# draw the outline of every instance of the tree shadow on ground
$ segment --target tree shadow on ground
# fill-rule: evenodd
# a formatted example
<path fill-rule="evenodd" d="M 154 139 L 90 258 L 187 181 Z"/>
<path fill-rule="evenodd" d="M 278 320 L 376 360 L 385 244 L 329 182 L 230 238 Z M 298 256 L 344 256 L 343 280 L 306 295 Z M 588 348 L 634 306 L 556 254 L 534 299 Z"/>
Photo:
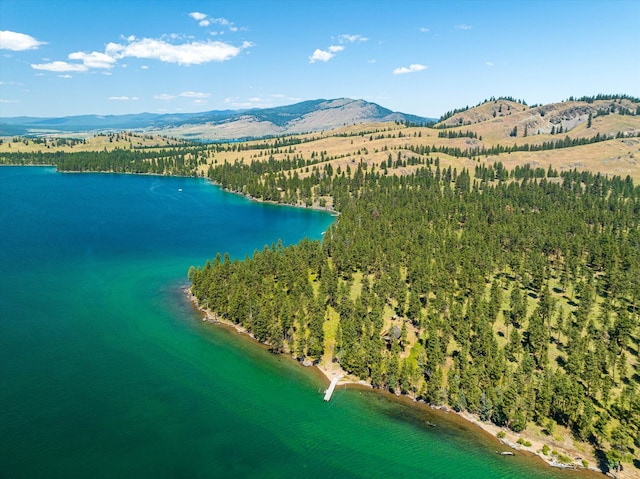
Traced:
<path fill-rule="evenodd" d="M 601 449 L 596 449 L 595 452 L 595 456 L 598 463 L 597 467 L 606 475 L 609 471 L 608 460 L 607 460 L 605 452 Z"/>

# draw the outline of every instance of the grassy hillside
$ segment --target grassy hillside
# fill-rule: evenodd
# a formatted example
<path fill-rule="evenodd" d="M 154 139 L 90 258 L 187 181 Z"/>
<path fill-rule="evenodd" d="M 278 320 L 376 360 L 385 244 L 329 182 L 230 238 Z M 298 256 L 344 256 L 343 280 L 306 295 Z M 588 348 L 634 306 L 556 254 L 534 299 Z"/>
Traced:
<path fill-rule="evenodd" d="M 388 172 L 402 175 L 413 171 L 418 167 L 410 163 L 438 156 L 440 165 L 460 169 L 501 162 L 510 169 L 529 163 L 534 168 L 551 168 L 561 172 L 577 168 L 640 180 L 640 115 L 634 115 L 640 105 L 628 99 L 615 100 L 573 101 L 533 107 L 509 100 L 493 100 L 451 116 L 433 128 L 408 126 L 396 122 L 350 125 L 324 132 L 250 141 L 221 148 L 217 145 L 207 147 L 206 160 L 197 165 L 197 173 L 205 176 L 210 165 L 227 162 L 278 161 L 288 159 L 303 160 L 304 166 L 291 170 L 302 177 L 310 175 L 306 163 L 330 164 L 335 171 L 339 167 L 343 170 L 362 162 L 372 169 L 386 162 Z M 72 140 L 47 139 L 45 144 L 32 139 L 4 138 L 0 152 L 64 151 L 68 152 L 176 146 L 182 142 L 160 136 L 124 133 L 86 137 L 79 143 Z M 565 140 L 592 140 L 598 137 L 606 140 L 571 147 L 526 151 L 490 152 L 495 147 L 517 148 L 532 147 Z M 490 151 L 486 154 L 468 154 L 473 149 Z M 248 121 L 246 132 L 252 132 L 252 123 Z M 426 147 L 439 150 L 425 153 Z"/>
<path fill-rule="evenodd" d="M 586 128 L 586 121 L 561 134 L 544 134 L 512 137 L 508 134 L 513 130 L 512 119 L 506 124 L 493 119 L 485 122 L 445 130 L 425 127 L 409 127 L 395 123 L 348 126 L 319 134 L 302 135 L 286 138 L 295 139 L 294 144 L 286 148 L 263 148 L 264 144 L 275 146 L 274 140 L 260 140 L 243 143 L 243 151 L 232 150 L 216 152 L 212 157 L 219 162 L 250 161 L 279 160 L 290 158 L 301 158 L 305 160 L 320 158 L 324 164 L 331 164 L 334 169 L 338 167 L 345 168 L 361 162 L 377 167 L 391 156 L 394 166 L 388 168 L 389 172 L 405 174 L 416 169 L 411 164 L 410 158 L 439 157 L 441 165 L 461 168 L 473 168 L 478 164 L 492 164 L 498 160 L 511 168 L 529 163 L 533 166 L 559 170 L 584 169 L 609 175 L 630 176 L 635 179 L 640 179 L 640 116 L 611 114 L 593 119 L 590 127 Z M 474 148 L 490 148 L 499 145 L 507 146 L 540 145 L 568 137 L 572 139 L 593 138 L 598 135 L 614 138 L 605 141 L 573 147 L 548 150 L 479 155 L 473 157 L 459 156 L 441 151 L 424 155 L 420 150 L 425 147 L 459 149 L 461 153 Z M 472 133 L 477 137 L 441 138 L 439 134 L 450 132 L 457 134 Z M 302 178 L 309 173 L 306 166 L 295 170 Z M 394 164 L 399 157 L 403 161 L 401 166 Z M 206 172 L 207 165 L 203 165 L 199 171 Z"/>

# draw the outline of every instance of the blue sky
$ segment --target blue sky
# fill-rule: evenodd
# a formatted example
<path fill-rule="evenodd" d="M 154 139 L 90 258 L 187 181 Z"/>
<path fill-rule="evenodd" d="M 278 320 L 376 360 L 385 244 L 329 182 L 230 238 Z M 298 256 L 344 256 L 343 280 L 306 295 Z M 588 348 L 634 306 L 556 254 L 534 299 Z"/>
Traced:
<path fill-rule="evenodd" d="M 0 0 L 0 117 L 182 112 L 269 107 L 322 98 L 358 97 L 397 111 L 436 118 L 449 110 L 475 104 L 492 96 L 514 96 L 531 104 L 560 101 L 569 97 L 605 93 L 623 93 L 640 97 L 640 0 L 407 1 L 357 0 L 298 1 L 245 0 L 209 1 L 163 0 Z"/>

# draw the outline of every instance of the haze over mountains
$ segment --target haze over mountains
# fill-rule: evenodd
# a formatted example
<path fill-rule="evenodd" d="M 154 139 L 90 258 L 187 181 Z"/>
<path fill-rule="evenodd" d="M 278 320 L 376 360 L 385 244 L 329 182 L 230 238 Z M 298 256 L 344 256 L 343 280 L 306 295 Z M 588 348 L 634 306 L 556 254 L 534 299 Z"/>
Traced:
<path fill-rule="evenodd" d="M 243 110 L 226 110 L 195 113 L 108 115 L 89 115 L 54 118 L 17 117 L 0 119 L 0 136 L 47 136 L 88 137 L 100 132 L 116 132 L 125 130 L 180 139 L 205 141 L 250 139 L 325 131 L 348 126 L 390 122 L 432 125 L 439 129 L 472 130 L 474 138 L 466 138 L 464 148 L 481 147 L 499 143 L 506 144 L 528 142 L 556 141 L 564 136 L 591 138 L 598 134 L 604 137 L 636 137 L 640 132 L 640 100 L 626 95 L 598 95 L 543 105 L 528 105 L 524 102 L 508 97 L 492 98 L 472 107 L 463 107 L 444 114 L 439 120 L 392 111 L 374 103 L 344 98 L 329 100 L 312 100 L 275 108 Z"/>
<path fill-rule="evenodd" d="M 146 131 L 175 137 L 206 140 L 214 140 L 248 138 L 311 132 L 329 129 L 351 124 L 393 121 L 407 121 L 417 123 L 426 123 L 433 119 L 393 111 L 367 101 L 343 98 L 330 100 L 323 99 L 306 101 L 291 105 L 264 109 L 211 111 L 196 113 L 153 114 L 147 113 L 124 115 L 89 115 L 52 118 L 19 117 L 7 118 L 0 118 L 0 136 L 91 132 L 121 130 L 131 130 Z"/>

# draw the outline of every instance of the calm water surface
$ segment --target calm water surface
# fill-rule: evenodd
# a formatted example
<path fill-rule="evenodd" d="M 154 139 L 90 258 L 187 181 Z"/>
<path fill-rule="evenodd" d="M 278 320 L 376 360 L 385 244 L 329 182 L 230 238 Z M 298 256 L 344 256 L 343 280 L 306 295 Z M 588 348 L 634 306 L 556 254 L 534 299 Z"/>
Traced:
<path fill-rule="evenodd" d="M 334 219 L 329 214 L 257 203 L 223 192 L 203 180 L 144 176 L 57 173 L 51 168 L 1 167 L 0 172 L 0 478 L 164 478 L 261 477 L 341 478 L 345 477 L 512 478 L 575 477 L 520 457 L 504 458 L 494 453 L 495 445 L 464 427 L 364 390 L 338 389 L 330 403 L 322 401 L 323 379 L 288 358 L 274 356 L 231 331 L 203 323 L 182 294 L 188 266 L 202 264 L 221 250 L 240 258 L 281 238 L 288 245 L 305 237 L 318 238 Z M 437 428 L 425 427 L 427 421 L 437 422 Z"/>

